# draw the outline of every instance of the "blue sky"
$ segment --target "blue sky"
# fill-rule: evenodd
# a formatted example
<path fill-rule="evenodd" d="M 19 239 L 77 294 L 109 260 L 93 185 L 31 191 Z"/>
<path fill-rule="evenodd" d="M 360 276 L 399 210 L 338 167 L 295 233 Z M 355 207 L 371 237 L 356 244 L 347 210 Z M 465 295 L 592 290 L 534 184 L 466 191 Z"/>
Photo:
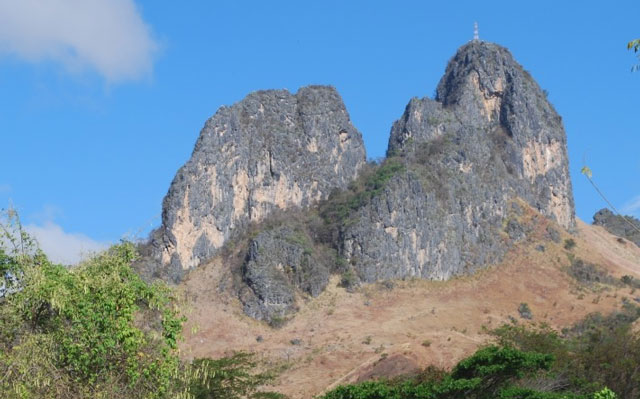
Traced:
<path fill-rule="evenodd" d="M 221 105 L 234 103 L 257 89 L 284 88 L 294 91 L 307 84 L 331 84 L 341 93 L 355 125 L 363 132 L 369 158 L 383 156 L 392 122 L 400 116 L 410 98 L 432 96 L 449 58 L 472 37 L 474 20 L 479 23 L 481 39 L 505 45 L 549 94 L 549 98 L 563 118 L 568 137 L 571 170 L 578 217 L 586 221 L 605 204 L 580 173 L 584 158 L 593 171 L 595 180 L 616 206 L 640 217 L 640 138 L 637 118 L 640 101 L 640 72 L 629 72 L 638 59 L 625 48 L 628 41 L 640 36 L 640 1 L 570 3 L 551 1 L 522 2 L 336 1 L 235 1 L 49 0 L 0 0 L 0 207 L 15 206 L 25 222 L 55 259 L 72 262 L 79 251 L 96 249 L 123 236 L 141 236 L 160 223 L 161 202 L 177 169 L 188 159 L 202 125 Z"/>

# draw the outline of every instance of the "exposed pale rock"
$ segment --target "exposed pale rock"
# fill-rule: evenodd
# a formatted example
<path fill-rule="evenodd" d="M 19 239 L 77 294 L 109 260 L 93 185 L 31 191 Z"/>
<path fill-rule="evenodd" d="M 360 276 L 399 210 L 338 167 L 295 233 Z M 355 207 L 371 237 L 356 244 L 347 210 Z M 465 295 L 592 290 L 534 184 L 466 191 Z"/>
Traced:
<path fill-rule="evenodd" d="M 574 206 L 568 167 L 566 136 L 559 117 L 537 84 L 503 47 L 490 43 L 475 41 L 460 48 L 449 64 L 438 86 L 436 99 L 411 99 L 402 117 L 393 124 L 389 141 L 388 155 L 397 157 L 406 164 L 405 170 L 392 178 L 382 192 L 359 210 L 342 232 L 341 254 L 348 260 L 361 281 L 370 282 L 383 279 L 415 276 L 432 279 L 447 279 L 452 276 L 469 272 L 499 260 L 510 244 L 525 238 L 528 231 L 517 222 L 517 212 L 509 205 L 519 198 L 571 231 L 575 226 Z"/>
<path fill-rule="evenodd" d="M 366 158 L 361 135 L 351 122 L 341 98 L 334 88 L 323 86 L 302 87 L 295 95 L 283 90 L 258 91 L 247 96 L 244 100 L 229 107 L 222 107 L 206 123 L 198 139 L 191 158 L 177 173 L 163 202 L 162 227 L 153 234 L 152 252 L 155 259 L 162 264 L 169 279 L 178 281 L 186 270 L 193 268 L 215 255 L 219 248 L 237 231 L 241 231 L 248 223 L 261 221 L 274 210 L 295 207 L 307 207 L 329 195 L 332 190 L 346 187 L 356 176 Z"/>
<path fill-rule="evenodd" d="M 504 47 L 476 40 L 461 47 L 448 65 L 434 98 L 411 99 L 400 119 L 393 124 L 385 163 L 376 169 L 365 168 L 365 153 L 360 133 L 352 126 L 342 101 L 333 88 L 316 86 L 304 88 L 294 95 L 286 91 L 259 91 L 230 107 L 222 107 L 202 130 L 191 159 L 179 170 L 163 203 L 163 226 L 154 233 L 150 251 L 166 277 L 177 282 L 185 271 L 207 260 L 251 222 L 260 222 L 277 210 L 285 211 L 281 224 L 264 223 L 249 244 L 233 285 L 248 315 L 260 320 L 281 321 L 296 310 L 296 297 L 318 295 L 326 286 L 330 272 L 343 272 L 343 286 L 354 287 L 357 283 L 411 277 L 444 280 L 460 274 L 467 274 L 500 260 L 511 244 L 527 239 L 531 227 L 521 221 L 526 203 L 568 230 L 575 228 L 575 213 L 568 167 L 567 141 L 561 120 L 538 85 Z M 551 227 L 546 230 L 550 240 L 560 241 L 560 233 Z M 291 213 L 293 208 L 307 208 L 319 203 L 319 208 L 305 213 Z"/>

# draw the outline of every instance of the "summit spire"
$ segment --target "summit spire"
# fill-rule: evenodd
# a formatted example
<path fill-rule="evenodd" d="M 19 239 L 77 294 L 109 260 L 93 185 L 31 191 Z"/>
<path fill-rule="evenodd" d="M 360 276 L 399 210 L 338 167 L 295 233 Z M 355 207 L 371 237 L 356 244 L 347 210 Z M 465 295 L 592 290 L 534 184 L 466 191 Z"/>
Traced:
<path fill-rule="evenodd" d="M 477 22 L 474 22 L 474 35 L 473 40 L 475 41 L 479 41 L 479 37 L 478 24 Z"/>

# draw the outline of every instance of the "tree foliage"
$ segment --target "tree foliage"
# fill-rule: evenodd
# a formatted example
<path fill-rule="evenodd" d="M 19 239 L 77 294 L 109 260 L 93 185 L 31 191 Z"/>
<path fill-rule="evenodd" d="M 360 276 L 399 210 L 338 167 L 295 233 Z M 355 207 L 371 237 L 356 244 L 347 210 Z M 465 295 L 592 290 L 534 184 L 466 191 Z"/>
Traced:
<path fill-rule="evenodd" d="M 272 380 L 274 376 L 270 373 L 253 373 L 256 365 L 251 354 L 239 352 L 229 357 L 214 360 L 206 358 L 196 359 L 191 366 L 190 382 L 187 391 L 194 399 L 240 399 L 244 398 L 259 399 L 273 399 L 284 398 L 284 396 L 276 393 L 259 391 L 258 388 Z"/>
<path fill-rule="evenodd" d="M 15 213 L 5 213 L 0 220 L 0 226 L 3 236 L 0 240 L 0 271 L 5 283 L 11 281 L 13 290 L 4 290 L 5 296 L 0 302 L 0 398 L 169 398 L 202 399 L 278 398 L 277 394 L 261 393 L 260 388 L 272 378 L 271 374 L 254 372 L 255 365 L 250 354 L 239 354 L 223 359 L 199 359 L 191 363 L 181 362 L 178 356 L 178 344 L 184 319 L 179 315 L 173 291 L 161 283 L 148 284 L 130 266 L 137 256 L 134 244 L 125 241 L 95 256 L 78 266 L 71 268 L 51 263 L 24 232 Z"/>
<path fill-rule="evenodd" d="M 430 373 L 434 378 L 419 377 L 396 381 L 372 381 L 359 384 L 339 387 L 325 395 L 322 399 L 438 399 L 471 398 L 482 399 L 505 398 L 558 398 L 562 396 L 535 396 L 540 393 L 531 389 L 519 388 L 513 384 L 517 380 L 542 370 L 548 370 L 553 362 L 553 355 L 521 351 L 509 346 L 489 346 L 479 350 L 472 356 L 462 361 L 449 373 Z"/>
<path fill-rule="evenodd" d="M 592 314 L 561 334 L 543 323 L 537 326 L 506 325 L 492 332 L 496 338 L 496 344 L 481 349 L 471 356 L 459 362 L 451 371 L 428 369 L 416 376 L 398 378 L 391 380 L 370 381 L 352 385 L 341 386 L 325 394 L 322 399 L 450 399 L 459 398 L 482 399 L 594 399 L 640 398 L 640 337 L 630 329 L 632 323 L 640 317 L 640 308 L 627 303 L 622 310 L 606 316 Z"/>
<path fill-rule="evenodd" d="M 380 164 L 368 164 L 364 170 L 360 172 L 358 179 L 352 182 L 346 190 L 334 192 L 327 201 L 323 202 L 320 207 L 320 214 L 327 224 L 344 224 L 352 213 L 368 203 L 382 192 L 391 179 L 397 174 L 405 170 L 405 166 L 396 158 L 388 158 Z"/>
<path fill-rule="evenodd" d="M 139 397 L 162 397 L 170 388 L 170 378 L 177 366 L 177 340 L 181 330 L 182 320 L 172 306 L 170 291 L 161 284 L 148 285 L 129 267 L 136 254 L 132 243 L 122 243 L 95 257 L 84 264 L 72 269 L 50 263 L 43 254 L 12 260 L 20 277 L 20 290 L 8 296 L 0 308 L 0 345 L 2 349 L 0 360 L 0 371 L 4 377 L 0 382 L 0 387 L 8 396 L 27 397 L 60 397 L 60 390 L 77 390 L 76 395 L 100 397 L 105 388 L 111 398 L 113 387 L 118 387 L 118 396 L 129 397 L 135 393 Z"/>
<path fill-rule="evenodd" d="M 555 360 L 549 372 L 539 376 L 535 382 L 536 385 L 554 389 L 562 388 L 581 394 L 587 394 L 607 387 L 621 398 L 640 398 L 640 337 L 631 329 L 631 325 L 640 315 L 638 307 L 626 305 L 624 309 L 607 316 L 596 314 L 590 315 L 570 329 L 566 329 L 562 335 L 545 325 L 541 325 L 536 328 L 526 328 L 522 326 L 506 326 L 494 331 L 500 344 L 513 346 L 521 350 L 542 352 L 552 354 Z"/>

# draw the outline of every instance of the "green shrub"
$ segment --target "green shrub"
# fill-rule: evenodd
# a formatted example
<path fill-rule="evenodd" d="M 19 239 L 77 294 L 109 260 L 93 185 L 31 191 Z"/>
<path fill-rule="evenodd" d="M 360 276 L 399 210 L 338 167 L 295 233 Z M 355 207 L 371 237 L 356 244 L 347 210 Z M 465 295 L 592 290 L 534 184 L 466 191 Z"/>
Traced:
<path fill-rule="evenodd" d="M 460 362 L 453 370 L 451 374 L 453 378 L 475 379 L 477 378 L 488 379 L 487 383 L 489 387 L 494 388 L 503 384 L 513 378 L 520 378 L 529 373 L 539 370 L 548 370 L 555 359 L 553 355 L 534 352 L 525 352 L 508 346 L 502 347 L 490 346 L 479 350 L 472 356 Z"/>
<path fill-rule="evenodd" d="M 429 368 L 417 376 L 413 377 L 388 381 L 383 380 L 338 387 L 324 395 L 322 399 L 403 399 L 426 398 L 434 399 L 443 398 L 502 398 L 501 393 L 510 388 L 515 380 L 524 376 L 540 370 L 548 370 L 553 360 L 553 356 L 531 352 L 524 352 L 508 347 L 489 346 L 478 351 L 470 357 L 460 362 L 450 374 L 437 369 Z"/>
<path fill-rule="evenodd" d="M 460 362 L 449 372 L 431 367 L 416 375 L 338 387 L 324 395 L 322 399 L 366 399 L 370 398 L 391 399 L 455 399 L 459 398 L 482 399 L 595 399 L 640 398 L 640 338 L 629 327 L 637 310 L 629 305 L 623 312 L 626 316 L 622 318 L 617 315 L 590 317 L 572 329 L 573 333 L 563 337 L 545 324 L 534 326 L 505 325 L 493 331 L 499 345 L 485 347 Z"/>
<path fill-rule="evenodd" d="M 597 283 L 601 284 L 616 285 L 620 285 L 621 282 L 614 278 L 605 270 L 601 267 L 584 261 L 573 256 L 571 259 L 571 265 L 569 266 L 568 273 L 580 283 L 591 286 Z"/>
<path fill-rule="evenodd" d="M 594 399 L 616 399 L 617 395 L 612 391 L 609 388 L 605 387 L 605 388 L 598 392 L 594 393 L 593 398 Z"/>
<path fill-rule="evenodd" d="M 282 327 L 287 323 L 289 319 L 285 316 L 274 315 L 269 319 L 268 323 L 272 328 L 276 328 L 277 329 Z"/>
<path fill-rule="evenodd" d="M 633 288 L 640 288 L 640 280 L 633 277 L 634 276 L 629 275 L 625 275 L 620 278 L 621 283 L 629 286 Z"/>
<path fill-rule="evenodd" d="M 525 319 L 532 320 L 533 316 L 532 312 L 527 303 L 521 303 L 518 308 L 518 311 L 521 317 Z"/>
<path fill-rule="evenodd" d="M 20 291 L 10 296 L 0 307 L 0 345 L 4 354 L 0 361 L 0 370 L 7 373 L 8 377 L 0 388 L 7 394 L 28 397 L 54 397 L 60 387 L 55 385 L 60 381 L 87 388 L 109 389 L 115 385 L 122 394 L 144 397 L 162 397 L 171 387 L 171 376 L 177 366 L 177 340 L 181 332 L 182 320 L 173 308 L 170 291 L 162 284 L 148 285 L 129 266 L 136 256 L 133 244 L 124 243 L 115 246 L 78 267 L 71 269 L 51 263 L 41 255 L 21 263 L 22 278 Z M 30 356 L 30 369 L 37 373 L 17 371 L 13 365 L 22 363 Z M 46 354 L 34 350 L 35 343 L 47 348 Z M 59 377 L 47 379 L 41 376 L 48 373 Z"/>
<path fill-rule="evenodd" d="M 340 286 L 344 288 L 351 289 L 357 286 L 359 281 L 358 277 L 352 269 L 348 269 L 342 273 L 340 282 Z"/>
<path fill-rule="evenodd" d="M 400 160 L 393 158 L 387 158 L 381 165 L 368 165 L 366 169 L 361 172 L 356 180 L 350 184 L 347 190 L 337 191 L 333 193 L 328 200 L 321 203 L 319 207 L 321 216 L 327 224 L 335 228 L 348 223 L 352 213 L 368 203 L 382 192 L 391 178 L 405 169 L 404 165 Z"/>
<path fill-rule="evenodd" d="M 569 239 L 565 239 L 564 243 L 564 247 L 566 250 L 570 250 L 574 248 L 577 245 L 574 239 L 570 238 Z"/>
<path fill-rule="evenodd" d="M 552 354 L 556 360 L 549 373 L 538 378 L 551 386 L 566 386 L 569 391 L 585 395 L 608 387 L 620 397 L 627 398 L 640 398 L 640 337 L 631 330 L 631 324 L 640 317 L 640 308 L 628 303 L 623 310 L 609 315 L 591 314 L 565 331 L 563 337 L 546 325 L 535 327 L 513 326 L 505 326 L 493 331 L 501 345 L 511 345 L 521 350 Z"/>
<path fill-rule="evenodd" d="M 253 372 L 254 362 L 249 354 L 238 354 L 222 359 L 198 359 L 191 364 L 179 362 L 177 348 L 184 319 L 179 316 L 172 291 L 162 283 L 147 284 L 130 267 L 137 256 L 134 244 L 124 242 L 96 255 L 79 266 L 71 268 L 51 263 L 23 231 L 16 214 L 0 214 L 0 272 L 19 276 L 16 288 L 0 302 L 0 397 L 12 399 L 47 398 L 99 398 L 108 399 L 143 398 L 282 398 L 279 394 L 258 391 L 259 386 L 272 378 L 271 374 Z"/>
<path fill-rule="evenodd" d="M 205 358 L 194 360 L 187 374 L 188 387 L 186 391 L 193 399 L 271 399 L 283 398 L 286 396 L 273 392 L 263 392 L 258 389 L 274 379 L 274 375 L 270 373 L 253 373 L 256 365 L 252 355 L 244 352 L 238 352 L 229 357 L 215 360 Z"/>

